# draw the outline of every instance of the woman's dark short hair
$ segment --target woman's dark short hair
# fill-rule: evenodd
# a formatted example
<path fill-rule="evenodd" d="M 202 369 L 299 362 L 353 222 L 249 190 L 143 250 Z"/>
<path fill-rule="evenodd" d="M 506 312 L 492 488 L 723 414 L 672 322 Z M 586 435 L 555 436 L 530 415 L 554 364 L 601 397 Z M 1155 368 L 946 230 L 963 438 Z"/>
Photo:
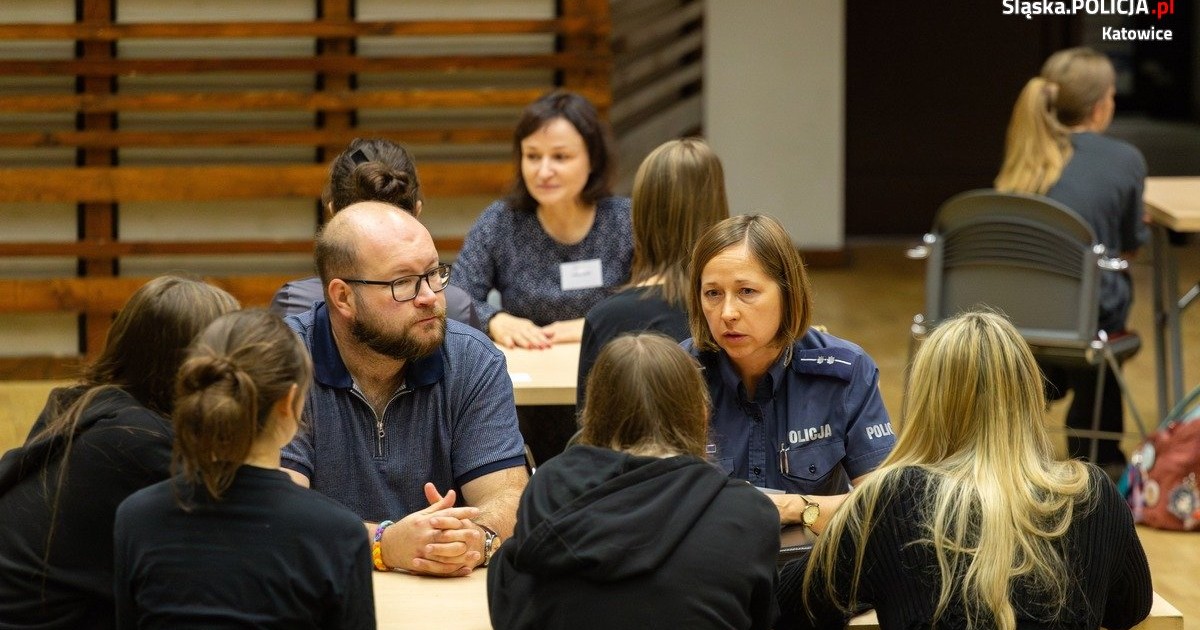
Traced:
<path fill-rule="evenodd" d="M 570 123 L 583 138 L 586 146 L 591 170 L 580 197 L 584 203 L 593 204 L 601 198 L 611 195 L 611 182 L 615 167 L 615 152 L 608 125 L 601 120 L 595 107 L 585 97 L 572 92 L 557 90 L 543 96 L 526 107 L 514 130 L 513 153 L 515 176 L 512 188 L 505 200 L 510 208 L 522 210 L 536 210 L 537 202 L 530 193 L 525 183 L 521 166 L 522 155 L 521 142 L 554 120 L 561 118 Z"/>

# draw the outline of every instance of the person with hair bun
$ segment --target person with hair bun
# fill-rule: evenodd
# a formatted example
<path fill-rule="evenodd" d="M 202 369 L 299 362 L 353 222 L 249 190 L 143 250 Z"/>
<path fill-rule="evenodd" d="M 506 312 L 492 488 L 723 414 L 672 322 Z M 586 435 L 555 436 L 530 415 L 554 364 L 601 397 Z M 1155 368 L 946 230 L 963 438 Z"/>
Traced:
<path fill-rule="evenodd" d="M 594 364 L 582 412 L 582 431 L 579 443 L 540 467 L 522 494 L 515 533 L 496 553 L 487 575 L 490 619 L 495 628 L 613 628 L 770 629 L 776 613 L 773 594 L 780 541 L 777 512 L 765 495 L 743 481 L 729 478 L 706 460 L 709 401 L 698 364 L 674 340 L 654 332 L 640 332 L 618 337 L 603 348 Z"/>
<path fill-rule="evenodd" d="M 413 158 L 403 146 L 382 138 L 356 138 L 330 163 L 330 172 L 322 196 L 322 202 L 326 215 L 326 220 L 349 205 L 363 201 L 379 201 L 406 211 L 419 218 L 423 208 L 421 189 Z M 325 299 L 324 290 L 318 276 L 287 282 L 277 291 L 269 308 L 281 317 L 302 313 L 312 308 L 315 303 Z M 444 290 L 447 307 L 447 317 L 481 329 L 472 300 L 463 288 L 451 285 Z"/>
<path fill-rule="evenodd" d="M 175 390 L 173 467 L 177 476 L 132 494 L 117 510 L 114 538 L 116 569 L 114 578 L 118 626 L 124 628 L 153 628 L 251 626 L 262 628 L 375 628 L 370 551 L 360 520 L 346 508 L 319 493 L 296 485 L 280 468 L 280 449 L 295 436 L 313 369 L 304 343 L 276 315 L 257 309 L 231 313 L 214 321 L 196 340 L 178 374 Z"/>
<path fill-rule="evenodd" d="M 132 294 L 111 325 L 99 356 L 85 371 L 78 384 L 53 390 L 23 446 L 10 450 L 0 461 L 0 600 L 0 628 L 114 628 L 113 579 L 113 521 L 118 505 L 133 492 L 170 477 L 174 377 L 193 338 L 217 317 L 240 307 L 236 299 L 225 291 L 199 281 L 176 276 L 162 276 L 149 281 Z"/>
<path fill-rule="evenodd" d="M 1115 72 L 1107 56 L 1094 50 L 1081 47 L 1057 51 L 1045 61 L 1040 75 L 1029 80 L 1016 101 L 1008 129 L 1003 167 L 994 182 L 997 190 L 1048 196 L 1079 214 L 1092 228 L 1109 255 L 1132 259 L 1150 236 L 1145 222 L 1142 198 L 1147 166 L 1141 153 L 1131 144 L 1103 135 L 1112 121 L 1115 108 Z M 1095 367 L 1081 369 L 1042 365 L 1059 398 L 1072 388 L 1075 394 L 1067 415 L 1067 427 L 1090 429 L 1097 376 Z M 1132 279 L 1128 271 L 1102 270 L 1099 327 L 1112 337 L 1124 333 L 1133 296 Z M 1100 431 L 1123 432 L 1122 398 L 1115 374 L 1108 370 L 1101 405 Z M 1116 441 L 1101 440 L 1097 463 L 1115 475 L 1124 468 L 1125 458 Z M 1090 439 L 1068 437 L 1068 452 L 1075 457 L 1087 457 Z"/>

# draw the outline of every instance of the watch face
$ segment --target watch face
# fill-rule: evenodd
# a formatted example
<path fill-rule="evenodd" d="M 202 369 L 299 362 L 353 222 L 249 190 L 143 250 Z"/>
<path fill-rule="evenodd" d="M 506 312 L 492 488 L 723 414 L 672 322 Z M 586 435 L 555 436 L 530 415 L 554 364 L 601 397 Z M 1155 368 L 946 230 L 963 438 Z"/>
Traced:
<path fill-rule="evenodd" d="M 816 521 L 819 516 L 820 510 L 819 506 L 815 504 L 808 504 L 805 508 L 802 514 L 802 517 L 804 525 L 811 527 Z"/>

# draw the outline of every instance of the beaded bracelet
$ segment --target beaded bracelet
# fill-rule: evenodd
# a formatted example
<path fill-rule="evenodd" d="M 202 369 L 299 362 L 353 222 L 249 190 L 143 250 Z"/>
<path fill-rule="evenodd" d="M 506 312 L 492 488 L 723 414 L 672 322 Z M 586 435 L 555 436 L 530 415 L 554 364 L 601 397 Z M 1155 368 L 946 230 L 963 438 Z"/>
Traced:
<path fill-rule="evenodd" d="M 394 524 L 393 521 L 385 520 L 378 524 L 374 534 L 371 549 L 371 554 L 373 563 L 376 570 L 384 572 L 392 570 L 383 562 L 382 551 L 382 540 L 383 534 L 386 528 Z"/>

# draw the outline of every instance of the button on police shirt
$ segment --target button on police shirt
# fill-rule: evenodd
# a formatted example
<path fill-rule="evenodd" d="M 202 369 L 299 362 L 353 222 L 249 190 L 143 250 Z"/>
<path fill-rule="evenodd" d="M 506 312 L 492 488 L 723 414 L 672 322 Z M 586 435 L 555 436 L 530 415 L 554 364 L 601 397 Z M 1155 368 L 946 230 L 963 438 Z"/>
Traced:
<path fill-rule="evenodd" d="M 691 339 L 680 344 L 701 361 L 714 408 L 710 422 L 710 458 L 733 477 L 746 479 L 756 486 L 779 489 L 789 493 L 828 495 L 845 493 L 850 480 L 872 470 L 888 455 L 896 440 L 878 388 L 878 370 L 873 360 L 858 346 L 834 336 L 811 329 L 793 344 L 790 362 L 785 352 L 769 369 L 756 388 L 754 400 L 750 400 L 730 360 L 723 351 L 696 352 Z"/>

